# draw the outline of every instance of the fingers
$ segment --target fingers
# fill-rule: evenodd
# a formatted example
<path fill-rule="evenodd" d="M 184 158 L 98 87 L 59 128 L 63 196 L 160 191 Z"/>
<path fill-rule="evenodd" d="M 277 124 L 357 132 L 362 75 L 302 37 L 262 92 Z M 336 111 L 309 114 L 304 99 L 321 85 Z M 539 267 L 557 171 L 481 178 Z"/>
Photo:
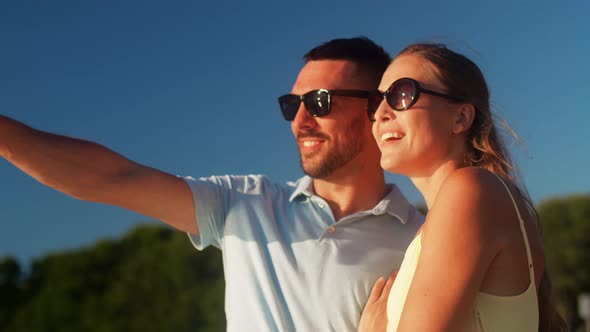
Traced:
<path fill-rule="evenodd" d="M 398 271 L 393 271 L 386 280 L 384 277 L 379 277 L 376 281 L 371 291 L 368 299 L 368 303 L 373 303 L 383 298 L 387 298 L 390 292 L 397 275 Z"/>
<path fill-rule="evenodd" d="M 389 286 L 390 288 L 393 284 L 397 276 L 398 272 L 399 271 L 395 271 L 391 273 L 387 280 L 386 287 Z"/>
<path fill-rule="evenodd" d="M 379 277 L 375 283 L 372 289 L 368 299 L 368 303 L 372 303 L 377 301 L 379 299 L 383 289 L 386 282 L 384 277 Z"/>
<path fill-rule="evenodd" d="M 397 275 L 397 271 L 393 271 L 395 272 L 391 273 L 387 280 L 387 281 L 382 289 L 381 296 L 382 297 L 388 297 L 389 294 L 394 283 L 395 279 Z"/>

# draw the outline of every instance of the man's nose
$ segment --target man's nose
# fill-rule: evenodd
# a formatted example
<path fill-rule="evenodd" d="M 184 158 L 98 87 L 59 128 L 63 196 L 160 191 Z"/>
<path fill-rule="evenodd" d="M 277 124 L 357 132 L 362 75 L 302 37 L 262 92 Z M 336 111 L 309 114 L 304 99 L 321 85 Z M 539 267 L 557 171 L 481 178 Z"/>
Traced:
<path fill-rule="evenodd" d="M 312 128 L 318 125 L 315 117 L 310 114 L 306 108 L 304 103 L 300 103 L 300 105 L 298 109 L 294 119 L 292 125 L 298 128 Z"/>

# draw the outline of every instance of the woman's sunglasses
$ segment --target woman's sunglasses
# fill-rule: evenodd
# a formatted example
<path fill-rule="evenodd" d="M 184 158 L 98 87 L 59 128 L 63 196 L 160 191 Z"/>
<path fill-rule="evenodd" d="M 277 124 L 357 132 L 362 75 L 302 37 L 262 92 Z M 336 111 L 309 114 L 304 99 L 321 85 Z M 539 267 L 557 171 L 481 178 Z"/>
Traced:
<path fill-rule="evenodd" d="M 293 121 L 302 101 L 305 106 L 305 108 L 309 114 L 315 117 L 320 117 L 328 115 L 331 110 L 331 97 L 335 95 L 360 98 L 368 98 L 369 102 L 369 112 L 370 116 L 374 112 L 371 101 L 375 101 L 378 92 L 374 91 L 354 90 L 334 90 L 320 89 L 310 91 L 302 95 L 287 94 L 278 98 L 283 117 L 288 121 Z"/>
<path fill-rule="evenodd" d="M 420 96 L 420 93 L 423 93 L 448 99 L 457 102 L 462 102 L 462 99 L 438 92 L 426 89 L 421 87 L 418 81 L 410 78 L 400 78 L 392 83 L 386 91 L 382 95 L 382 99 L 385 99 L 388 105 L 393 109 L 397 111 L 401 111 L 409 109 L 416 103 Z M 375 121 L 374 114 L 378 108 L 371 108 L 372 112 L 370 115 L 371 120 Z"/>

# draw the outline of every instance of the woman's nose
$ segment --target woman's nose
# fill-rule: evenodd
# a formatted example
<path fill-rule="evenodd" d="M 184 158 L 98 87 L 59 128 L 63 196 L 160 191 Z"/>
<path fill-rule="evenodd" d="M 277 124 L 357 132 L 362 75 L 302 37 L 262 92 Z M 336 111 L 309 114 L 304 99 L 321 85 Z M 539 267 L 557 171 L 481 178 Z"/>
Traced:
<path fill-rule="evenodd" d="M 383 100 L 379 105 L 375 113 L 375 121 L 379 121 L 380 122 L 395 119 L 395 115 L 393 111 L 385 101 Z"/>

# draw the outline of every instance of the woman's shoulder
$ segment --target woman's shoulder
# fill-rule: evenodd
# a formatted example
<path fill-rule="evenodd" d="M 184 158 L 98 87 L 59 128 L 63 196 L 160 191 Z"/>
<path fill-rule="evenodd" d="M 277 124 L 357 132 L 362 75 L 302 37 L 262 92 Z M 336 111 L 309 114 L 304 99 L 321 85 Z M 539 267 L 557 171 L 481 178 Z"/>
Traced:
<path fill-rule="evenodd" d="M 509 223 L 513 221 L 514 211 L 508 193 L 502 183 L 494 173 L 481 168 L 469 167 L 456 170 L 447 176 L 441 185 L 433 204 L 429 212 L 422 232 L 423 250 L 435 255 L 442 251 L 455 253 L 466 252 L 472 254 L 462 257 L 468 260 L 467 256 L 472 257 L 479 265 L 488 266 L 493 259 L 505 246 L 512 237 L 513 230 Z"/>
<path fill-rule="evenodd" d="M 447 176 L 447 177 L 443 182 L 441 186 L 441 190 L 450 190 L 465 189 L 478 191 L 480 190 L 484 193 L 494 194 L 496 190 L 502 188 L 502 186 L 498 176 L 494 173 L 486 169 L 479 167 L 465 167 L 456 170 Z"/>
<path fill-rule="evenodd" d="M 466 167 L 457 170 L 450 174 L 442 183 L 437 195 L 437 199 L 449 196 L 453 197 L 461 202 L 466 202 L 472 206 L 483 208 L 490 206 L 498 207 L 498 204 L 502 202 L 510 202 L 508 188 L 513 186 L 510 180 L 504 179 L 492 172 L 486 169 L 478 167 Z"/>
<path fill-rule="evenodd" d="M 462 228 L 494 233 L 501 230 L 501 222 L 514 214 L 514 208 L 508 192 L 503 182 L 510 186 L 507 180 L 501 179 L 495 174 L 485 169 L 477 167 L 466 167 L 457 170 L 447 176 L 441 185 L 433 206 L 433 212 L 440 214 L 450 214 L 455 217 L 457 225 Z"/>

